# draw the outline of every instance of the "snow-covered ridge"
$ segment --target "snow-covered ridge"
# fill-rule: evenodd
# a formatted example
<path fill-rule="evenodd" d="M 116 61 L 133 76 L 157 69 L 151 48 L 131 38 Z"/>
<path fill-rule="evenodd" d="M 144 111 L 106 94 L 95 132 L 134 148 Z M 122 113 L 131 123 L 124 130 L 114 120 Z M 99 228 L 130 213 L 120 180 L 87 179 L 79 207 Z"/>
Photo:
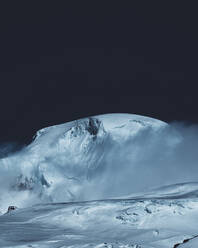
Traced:
<path fill-rule="evenodd" d="M 89 126 L 93 123 L 94 127 L 95 126 L 102 124 L 103 125 L 105 130 L 109 132 L 117 132 L 115 131 L 118 127 L 120 129 L 124 129 L 131 128 L 127 131 L 130 132 L 133 130 L 134 133 L 140 129 L 142 127 L 149 127 L 158 128 L 167 125 L 165 122 L 148 117 L 132 114 L 103 114 L 105 115 L 101 115 L 80 119 L 76 121 L 72 121 L 67 123 L 53 126 L 44 128 L 40 130 L 35 134 L 34 139 L 36 140 L 44 136 L 50 135 L 50 133 L 60 132 L 67 132 L 70 128 L 81 125 L 81 127 L 83 123 L 85 124 L 85 128 Z"/>
<path fill-rule="evenodd" d="M 53 132 L 54 131 L 58 131 L 59 128 L 61 132 L 62 131 L 64 130 L 61 128 L 65 128 L 65 130 L 63 131 L 67 132 L 72 129 L 74 135 L 80 132 L 88 131 L 91 135 L 97 135 L 98 132 L 100 128 L 100 125 L 102 125 L 102 122 L 98 119 L 93 117 L 89 117 L 89 118 L 74 121 L 64 124 L 62 124 L 44 128 L 38 131 L 37 132 L 35 136 L 34 135 L 33 140 L 37 140 L 41 138 L 43 136 L 45 136 Z"/>
<path fill-rule="evenodd" d="M 198 182 L 188 182 L 186 183 L 181 183 L 168 185 L 157 188 L 154 189 L 150 191 L 150 190 L 143 193 L 142 192 L 140 193 L 132 194 L 120 197 L 117 199 L 179 199 L 186 198 L 184 199 L 191 198 L 198 198 Z"/>

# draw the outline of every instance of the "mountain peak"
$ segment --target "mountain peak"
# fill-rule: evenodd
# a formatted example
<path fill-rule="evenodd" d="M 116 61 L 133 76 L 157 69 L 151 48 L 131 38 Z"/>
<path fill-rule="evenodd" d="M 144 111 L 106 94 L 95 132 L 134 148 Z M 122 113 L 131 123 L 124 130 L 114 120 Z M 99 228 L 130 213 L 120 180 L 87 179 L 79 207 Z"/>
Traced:
<path fill-rule="evenodd" d="M 88 117 L 90 118 L 75 121 L 75 123 L 73 127 L 72 127 L 70 131 L 72 135 L 76 137 L 77 136 L 80 134 L 85 134 L 83 133 L 87 132 L 92 136 L 96 137 L 100 131 L 101 129 L 104 133 L 105 131 L 103 125 L 103 123 L 98 119 L 94 117 Z"/>

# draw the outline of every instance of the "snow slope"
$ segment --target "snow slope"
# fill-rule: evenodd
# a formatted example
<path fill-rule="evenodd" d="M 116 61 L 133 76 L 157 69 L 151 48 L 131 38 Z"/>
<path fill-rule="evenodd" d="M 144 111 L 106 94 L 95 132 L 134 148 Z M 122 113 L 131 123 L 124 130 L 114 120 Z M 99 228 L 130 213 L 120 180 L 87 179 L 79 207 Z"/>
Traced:
<path fill-rule="evenodd" d="M 9 213 L 0 216 L 0 247 L 42 247 L 54 248 L 67 247 L 113 247 L 156 248 L 173 248 L 175 245 L 183 242 L 183 240 L 190 239 L 198 234 L 198 226 L 197 222 L 198 214 L 198 199 L 193 196 L 191 197 L 178 199 L 176 195 L 173 197 L 171 192 L 175 186 L 171 186 L 170 198 L 167 191 L 167 198 L 160 199 L 161 195 L 160 189 L 156 190 L 155 199 L 151 198 L 141 199 L 123 199 L 83 202 L 44 204 L 34 205 L 33 207 L 18 209 Z M 191 244 L 197 241 L 192 239 Z M 192 248 L 194 246 L 183 246 Z M 175 193 L 178 187 L 176 186 Z"/>
<path fill-rule="evenodd" d="M 187 183 L 181 183 L 170 185 L 163 186 L 159 188 L 155 189 L 154 189 L 151 191 L 142 192 L 141 194 L 132 194 L 125 196 L 120 197 L 117 199 L 145 199 L 149 198 L 156 199 L 176 199 L 176 198 L 180 199 L 185 198 L 185 199 L 194 197 L 194 198 L 198 197 L 198 182 L 191 182 Z"/>

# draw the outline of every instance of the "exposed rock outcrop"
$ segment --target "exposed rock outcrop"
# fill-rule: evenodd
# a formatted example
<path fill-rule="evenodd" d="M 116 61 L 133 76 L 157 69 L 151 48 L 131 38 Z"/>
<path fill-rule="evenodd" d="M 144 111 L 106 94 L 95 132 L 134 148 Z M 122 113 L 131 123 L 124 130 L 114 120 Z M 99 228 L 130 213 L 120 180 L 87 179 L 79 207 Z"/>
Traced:
<path fill-rule="evenodd" d="M 18 208 L 15 206 L 9 206 L 7 212 L 7 213 L 11 213 L 9 212 L 16 210 Z"/>

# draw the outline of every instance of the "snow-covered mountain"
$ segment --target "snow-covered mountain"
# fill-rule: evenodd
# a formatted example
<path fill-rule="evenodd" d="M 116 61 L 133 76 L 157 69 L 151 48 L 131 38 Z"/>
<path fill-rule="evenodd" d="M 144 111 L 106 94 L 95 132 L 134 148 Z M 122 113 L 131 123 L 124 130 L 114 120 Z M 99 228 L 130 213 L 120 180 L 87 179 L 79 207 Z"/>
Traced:
<path fill-rule="evenodd" d="M 142 116 L 127 114 L 108 114 L 85 118 L 59 125 L 45 128 L 38 131 L 34 137 L 32 143 L 17 152 L 8 154 L 0 159 L 0 210 L 2 214 L 0 218 L 0 247 L 46 247 L 61 248 L 68 247 L 105 247 L 162 248 L 190 247 L 184 245 L 191 244 L 191 248 L 197 247 L 197 239 L 198 198 L 197 153 L 193 151 L 197 144 L 187 140 L 187 145 L 182 133 L 170 125 L 158 120 Z M 12 206 L 7 212 L 8 206 Z"/>
<path fill-rule="evenodd" d="M 137 178 L 138 170 L 138 163 L 143 163 L 142 158 L 137 156 L 146 149 L 149 154 L 149 147 L 153 142 L 156 145 L 163 142 L 162 146 L 166 145 L 168 141 L 167 137 L 160 137 L 168 125 L 164 122 L 147 117 L 129 114 L 108 114 L 81 119 L 63 124 L 42 129 L 37 132 L 32 143 L 20 151 L 0 160 L 0 175 L 3 189 L 1 193 L 0 199 L 7 198 L 6 204 L 22 206 L 32 204 L 32 202 L 55 202 L 100 199 L 119 196 L 123 194 L 128 194 L 142 189 L 147 185 L 138 184 L 138 180 L 131 182 Z M 5 209 L 4 201 L 2 199 L 0 203 L 0 208 Z M 142 173 L 141 178 L 149 176 L 149 175 Z M 137 172 L 135 176 L 135 169 Z"/>

